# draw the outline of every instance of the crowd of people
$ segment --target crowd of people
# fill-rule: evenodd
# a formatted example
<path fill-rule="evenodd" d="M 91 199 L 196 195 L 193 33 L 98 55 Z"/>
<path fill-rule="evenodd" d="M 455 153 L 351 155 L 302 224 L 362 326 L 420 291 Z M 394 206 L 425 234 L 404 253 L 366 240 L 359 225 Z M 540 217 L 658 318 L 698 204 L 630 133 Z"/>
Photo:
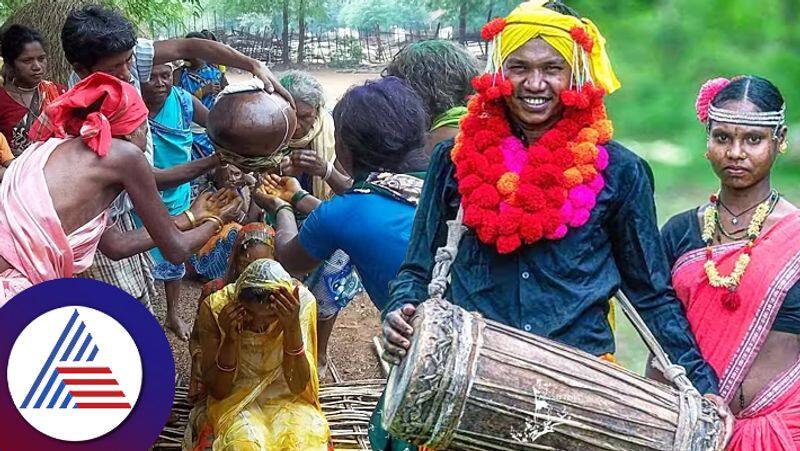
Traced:
<path fill-rule="evenodd" d="M 71 11 L 62 30 L 62 47 L 74 71 L 67 86 L 46 80 L 48 44 L 35 29 L 13 24 L 2 36 L 3 84 L 0 93 L 0 306 L 29 286 L 62 277 L 87 277 L 115 285 L 151 308 L 156 280 L 165 284 L 167 328 L 187 343 L 191 355 L 190 400 L 194 404 L 183 449 L 200 450 L 332 450 L 329 428 L 319 402 L 319 378 L 326 370 L 329 339 L 338 313 L 364 291 L 383 319 L 384 360 L 394 365 L 406 358 L 414 335 L 410 319 L 426 298 L 437 251 L 447 244 L 447 222 L 459 218 L 467 228 L 452 264 L 446 299 L 508 326 L 561 342 L 612 362 L 615 346 L 609 299 L 622 289 L 673 362 L 683 367 L 694 386 L 718 408 L 732 450 L 793 450 L 800 446 L 800 281 L 800 212 L 771 183 L 770 172 L 787 148 L 786 104 L 778 88 L 758 75 L 714 79 L 702 86 L 695 107 L 708 139 L 707 157 L 720 189 L 693 209 L 672 217 L 660 231 L 656 222 L 653 175 L 646 161 L 613 139 L 614 129 L 603 100 L 620 87 L 598 27 L 559 1 L 526 2 L 482 30 L 491 47 L 485 72 L 465 46 L 441 39 L 414 43 L 401 50 L 378 78 L 351 88 L 330 108 L 321 85 L 309 72 L 290 71 L 277 78 L 265 65 L 221 43 L 208 30 L 161 42 L 138 38 L 131 22 L 115 10 L 93 5 Z M 205 131 L 210 108 L 228 92 L 228 67 L 245 70 L 292 103 L 298 122 L 282 150 L 286 155 L 274 171 L 253 174 L 220 156 Z M 192 328 L 177 313 L 183 282 L 188 277 L 204 281 Z M 418 450 L 383 430 L 380 402 L 368 432 L 374 450 Z"/>

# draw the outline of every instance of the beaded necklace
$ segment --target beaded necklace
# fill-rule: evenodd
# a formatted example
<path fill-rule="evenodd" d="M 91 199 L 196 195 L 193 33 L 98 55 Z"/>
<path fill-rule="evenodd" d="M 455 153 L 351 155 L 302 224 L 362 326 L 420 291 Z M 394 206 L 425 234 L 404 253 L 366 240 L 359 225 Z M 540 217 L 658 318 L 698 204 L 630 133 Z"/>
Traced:
<path fill-rule="evenodd" d="M 724 288 L 729 291 L 723 298 L 723 305 L 730 309 L 735 310 L 740 303 L 736 291 L 746 269 L 750 262 L 750 254 L 755 241 L 762 231 L 764 223 L 775 207 L 781 196 L 777 191 L 773 190 L 769 197 L 757 206 L 745 233 L 748 240 L 745 244 L 730 274 L 726 276 L 721 275 L 713 258 L 713 245 L 714 232 L 721 227 L 719 215 L 719 199 L 718 194 L 712 195 L 710 199 L 711 205 L 705 210 L 702 239 L 706 244 L 706 260 L 704 267 L 710 286 L 717 288 Z"/>

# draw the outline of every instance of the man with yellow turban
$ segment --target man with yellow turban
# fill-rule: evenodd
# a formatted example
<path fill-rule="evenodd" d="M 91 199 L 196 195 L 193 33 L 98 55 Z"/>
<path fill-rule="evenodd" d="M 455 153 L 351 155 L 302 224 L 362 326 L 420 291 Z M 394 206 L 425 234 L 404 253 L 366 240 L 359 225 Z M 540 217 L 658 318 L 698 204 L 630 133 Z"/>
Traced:
<path fill-rule="evenodd" d="M 456 140 L 440 143 L 434 151 L 418 209 L 405 262 L 390 287 L 391 302 L 384 311 L 384 359 L 395 364 L 406 356 L 414 332 L 409 322 L 417 304 L 425 300 L 438 250 L 447 243 L 446 221 L 461 217 L 467 230 L 459 244 L 445 299 L 503 324 L 558 341 L 600 357 L 614 355 L 615 345 L 609 321 L 609 299 L 620 289 L 626 293 L 673 362 L 683 366 L 696 388 L 723 408 L 725 402 L 716 397 L 718 381 L 712 369 L 701 356 L 685 316 L 670 286 L 670 272 L 656 222 L 652 173 L 646 162 L 612 139 L 613 130 L 602 99 L 620 87 L 606 51 L 606 41 L 595 25 L 558 1 L 535 0 L 521 4 L 507 16 L 486 24 L 481 35 L 491 43 L 486 73 L 472 80 L 477 93 L 470 101 Z M 412 445 L 391 439 L 380 426 L 378 406 L 370 436 L 375 450 L 415 449 Z"/>

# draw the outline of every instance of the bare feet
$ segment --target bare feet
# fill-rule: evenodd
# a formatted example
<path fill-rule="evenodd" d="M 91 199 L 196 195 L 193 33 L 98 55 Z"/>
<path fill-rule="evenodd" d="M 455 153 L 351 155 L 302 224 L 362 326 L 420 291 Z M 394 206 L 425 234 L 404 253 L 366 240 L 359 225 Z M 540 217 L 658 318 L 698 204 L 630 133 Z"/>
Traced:
<path fill-rule="evenodd" d="M 328 358 L 327 354 L 320 354 L 318 357 L 318 362 L 317 366 L 318 372 L 318 376 L 320 379 L 323 378 L 326 373 L 328 369 Z"/>
<path fill-rule="evenodd" d="M 175 313 L 168 313 L 166 320 L 166 327 L 174 333 L 180 340 L 185 341 L 189 340 L 190 330 L 188 325 Z"/>

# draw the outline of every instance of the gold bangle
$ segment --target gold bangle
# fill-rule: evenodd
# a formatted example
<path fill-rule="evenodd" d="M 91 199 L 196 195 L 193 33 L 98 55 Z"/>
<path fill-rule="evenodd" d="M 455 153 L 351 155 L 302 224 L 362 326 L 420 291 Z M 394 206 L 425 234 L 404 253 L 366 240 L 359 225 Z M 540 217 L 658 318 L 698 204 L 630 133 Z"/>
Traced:
<path fill-rule="evenodd" d="M 212 216 L 207 217 L 202 220 L 202 223 L 212 222 L 216 222 L 217 228 L 215 232 L 216 233 L 220 232 L 224 226 L 224 222 L 218 217 L 212 215 Z"/>
<path fill-rule="evenodd" d="M 192 212 L 189 210 L 185 210 L 184 213 L 188 219 L 190 224 L 191 229 L 196 227 L 196 219 Z"/>
<path fill-rule="evenodd" d="M 228 373 L 233 372 L 235 371 L 237 367 L 235 363 L 233 367 L 224 367 L 220 365 L 218 358 L 218 354 L 216 359 L 216 365 L 218 369 L 222 372 Z"/>

